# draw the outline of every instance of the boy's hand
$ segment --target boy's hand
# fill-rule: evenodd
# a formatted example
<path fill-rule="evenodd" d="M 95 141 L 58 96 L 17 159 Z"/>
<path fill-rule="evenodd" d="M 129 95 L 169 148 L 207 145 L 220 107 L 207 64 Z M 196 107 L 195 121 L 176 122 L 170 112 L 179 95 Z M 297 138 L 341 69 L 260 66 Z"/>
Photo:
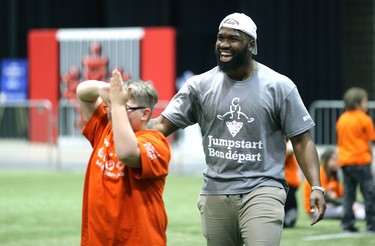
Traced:
<path fill-rule="evenodd" d="M 127 101 L 128 101 L 128 94 L 124 87 L 123 88 L 123 83 L 122 78 L 120 72 L 116 69 L 112 72 L 112 76 L 110 80 L 110 93 L 109 98 L 110 96 L 111 105 L 118 105 L 125 106 Z"/>

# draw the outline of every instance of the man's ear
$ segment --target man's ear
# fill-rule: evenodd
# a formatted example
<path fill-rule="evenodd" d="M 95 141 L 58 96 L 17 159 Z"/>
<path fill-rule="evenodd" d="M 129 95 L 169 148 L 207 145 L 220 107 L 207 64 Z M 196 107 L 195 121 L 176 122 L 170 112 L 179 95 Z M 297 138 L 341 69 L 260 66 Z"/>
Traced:
<path fill-rule="evenodd" d="M 249 51 L 252 51 L 255 46 L 255 42 L 254 39 L 250 39 L 248 43 L 248 47 Z"/>

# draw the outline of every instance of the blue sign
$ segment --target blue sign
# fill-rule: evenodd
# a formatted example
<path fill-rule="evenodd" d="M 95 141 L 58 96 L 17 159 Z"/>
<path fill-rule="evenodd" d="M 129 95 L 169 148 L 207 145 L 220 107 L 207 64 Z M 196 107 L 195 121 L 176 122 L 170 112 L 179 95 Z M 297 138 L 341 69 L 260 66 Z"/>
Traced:
<path fill-rule="evenodd" d="M 28 87 L 28 65 L 26 59 L 3 59 L 1 62 L 1 69 L 0 92 L 2 101 L 12 102 L 25 101 L 28 97 L 27 91 Z"/>

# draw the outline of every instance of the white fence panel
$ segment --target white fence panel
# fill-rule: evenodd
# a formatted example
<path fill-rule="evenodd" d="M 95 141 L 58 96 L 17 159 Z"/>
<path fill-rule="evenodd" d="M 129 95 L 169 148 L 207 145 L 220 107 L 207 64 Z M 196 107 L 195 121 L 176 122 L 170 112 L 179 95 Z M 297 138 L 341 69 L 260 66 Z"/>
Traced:
<path fill-rule="evenodd" d="M 316 125 L 315 127 L 311 129 L 311 133 L 314 140 L 317 145 L 336 145 L 337 141 L 336 130 L 336 122 L 339 117 L 344 111 L 344 105 L 343 101 L 339 100 L 319 100 L 312 103 L 309 109 L 309 111 Z M 375 114 L 375 101 L 369 101 L 368 106 L 368 113 L 374 120 Z"/>
<path fill-rule="evenodd" d="M 0 167 L 5 168 L 50 168 L 55 166 L 56 147 L 53 143 L 52 134 L 52 128 L 54 123 L 52 111 L 52 103 L 48 100 L 27 100 L 20 102 L 0 102 L 0 125 L 1 129 L 0 140 Z M 29 127 L 29 116 L 30 110 L 36 111 L 37 113 L 36 117 L 47 126 L 45 130 L 48 141 L 44 143 L 34 142 L 29 141 L 28 135 Z"/>

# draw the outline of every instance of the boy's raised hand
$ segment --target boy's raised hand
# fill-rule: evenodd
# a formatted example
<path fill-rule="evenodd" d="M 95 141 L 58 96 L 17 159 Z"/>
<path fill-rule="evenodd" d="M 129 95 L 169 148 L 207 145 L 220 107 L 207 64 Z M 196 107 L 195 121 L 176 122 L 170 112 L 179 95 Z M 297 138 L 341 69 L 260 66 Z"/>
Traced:
<path fill-rule="evenodd" d="M 116 68 L 112 73 L 112 76 L 110 80 L 110 97 L 111 105 L 120 105 L 125 106 L 127 101 L 128 101 L 128 95 L 123 85 L 121 74 Z"/>

